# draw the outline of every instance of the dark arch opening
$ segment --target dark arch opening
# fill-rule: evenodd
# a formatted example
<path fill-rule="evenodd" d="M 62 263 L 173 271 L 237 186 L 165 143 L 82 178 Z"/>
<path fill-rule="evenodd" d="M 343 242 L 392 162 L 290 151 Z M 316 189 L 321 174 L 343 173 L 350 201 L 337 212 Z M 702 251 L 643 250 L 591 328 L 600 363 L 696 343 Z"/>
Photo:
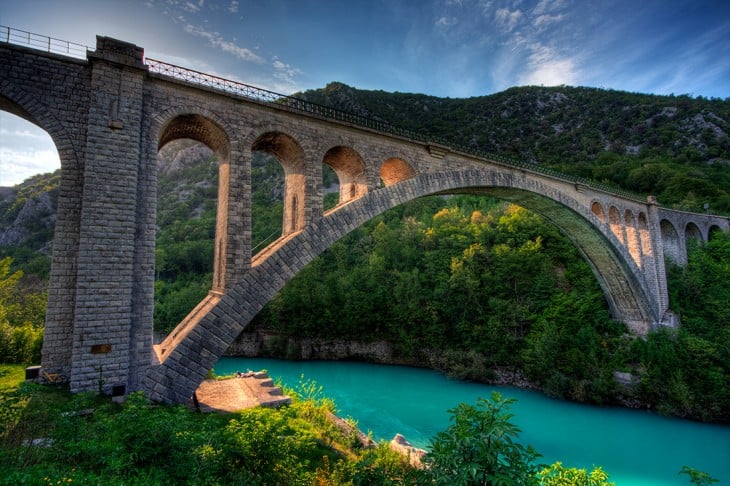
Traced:
<path fill-rule="evenodd" d="M 361 197 L 367 193 L 367 176 L 365 163 L 362 158 L 354 149 L 344 146 L 337 146 L 328 150 L 323 159 L 323 164 L 333 170 L 337 177 L 339 184 L 339 194 L 338 205 L 344 204 Z"/>
<path fill-rule="evenodd" d="M 286 236 L 302 229 L 306 220 L 306 163 L 303 149 L 295 139 L 288 135 L 280 132 L 267 132 L 256 139 L 252 145 L 251 150 L 273 156 L 280 165 L 284 173 L 283 193 L 282 197 L 283 203 L 281 230 L 281 236 Z"/>
<path fill-rule="evenodd" d="M 665 219 L 660 222 L 661 233 L 664 251 L 664 256 L 676 263 L 682 263 L 684 260 L 681 254 L 681 249 L 679 235 L 673 224 Z"/>
<path fill-rule="evenodd" d="M 688 241 L 691 239 L 693 239 L 700 243 L 704 241 L 703 237 L 702 232 L 698 226 L 691 222 L 686 225 L 685 230 L 685 240 Z"/>
<path fill-rule="evenodd" d="M 230 172 L 230 146 L 228 137 L 222 128 L 210 119 L 196 114 L 183 114 L 170 119 L 159 131 L 157 164 L 158 168 L 155 307 L 154 312 L 155 332 L 165 333 L 181 322 L 211 291 L 220 293 L 225 289 L 226 267 L 226 251 L 228 236 L 228 191 Z"/>

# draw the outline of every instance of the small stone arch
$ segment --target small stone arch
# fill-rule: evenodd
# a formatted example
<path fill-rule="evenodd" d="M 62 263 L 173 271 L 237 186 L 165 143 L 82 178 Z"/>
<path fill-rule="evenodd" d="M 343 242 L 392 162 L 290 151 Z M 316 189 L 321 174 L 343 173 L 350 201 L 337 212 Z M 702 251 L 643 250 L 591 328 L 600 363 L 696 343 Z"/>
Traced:
<path fill-rule="evenodd" d="M 602 224 L 606 224 L 606 218 L 605 213 L 603 207 L 601 203 L 597 201 L 594 201 L 591 206 L 591 211 Z"/>
<path fill-rule="evenodd" d="M 674 226 L 670 221 L 664 219 L 660 222 L 660 226 L 664 251 L 664 256 L 676 263 L 680 263 L 683 261 L 682 254 L 682 249 L 678 232 Z"/>
<path fill-rule="evenodd" d="M 619 210 L 615 206 L 611 205 L 609 209 L 609 222 L 611 230 L 616 237 L 625 245 L 626 243 L 626 236 L 624 232 L 624 228 Z"/>
<path fill-rule="evenodd" d="M 720 226 L 716 225 L 711 225 L 708 231 L 708 236 L 707 240 L 710 241 L 718 235 L 720 235 L 727 230 L 723 230 Z"/>
<path fill-rule="evenodd" d="M 214 258 L 212 291 L 222 292 L 225 288 L 228 233 L 228 210 L 230 179 L 230 140 L 225 130 L 218 124 L 209 118 L 196 113 L 183 113 L 172 116 L 159 129 L 157 141 L 157 151 L 161 150 L 166 144 L 179 139 L 192 139 L 205 145 L 216 154 L 219 164 L 219 178 L 216 223 L 216 233 L 214 247 Z"/>
<path fill-rule="evenodd" d="M 392 157 L 385 160 L 380 169 L 380 179 L 385 187 L 389 186 L 394 184 L 411 178 L 416 175 L 415 169 L 407 162 L 401 158 L 396 157 Z"/>
<path fill-rule="evenodd" d="M 696 240 L 698 242 L 703 242 L 704 240 L 701 229 L 693 222 L 688 222 L 685 228 L 685 241 L 688 241 L 692 239 Z"/>
<path fill-rule="evenodd" d="M 632 211 L 627 209 L 624 214 L 624 220 L 626 236 L 626 245 L 635 263 L 641 268 L 643 267 L 641 243 L 636 220 Z"/>
<path fill-rule="evenodd" d="M 251 151 L 265 152 L 275 157 L 279 162 L 284 172 L 284 183 L 282 237 L 300 230 L 304 227 L 306 220 L 306 160 L 304 151 L 299 143 L 291 136 L 279 131 L 269 131 L 258 136 L 252 144 Z"/>
<path fill-rule="evenodd" d="M 327 151 L 323 158 L 323 163 L 332 168 L 337 175 L 340 189 L 339 204 L 343 204 L 359 198 L 368 193 L 367 180 L 367 172 L 366 165 L 362 158 L 355 150 L 350 147 L 340 145 L 332 148 Z"/>

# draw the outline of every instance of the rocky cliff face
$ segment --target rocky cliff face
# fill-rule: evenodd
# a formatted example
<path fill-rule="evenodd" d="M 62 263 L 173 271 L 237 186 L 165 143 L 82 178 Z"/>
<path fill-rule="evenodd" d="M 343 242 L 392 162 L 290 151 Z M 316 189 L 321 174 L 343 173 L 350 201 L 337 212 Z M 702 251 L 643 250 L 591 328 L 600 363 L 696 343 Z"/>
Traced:
<path fill-rule="evenodd" d="M 26 246 L 43 253 L 50 253 L 51 242 L 56 220 L 56 202 L 58 177 L 57 173 L 36 176 L 12 188 L 1 188 L 0 193 L 0 247 Z"/>

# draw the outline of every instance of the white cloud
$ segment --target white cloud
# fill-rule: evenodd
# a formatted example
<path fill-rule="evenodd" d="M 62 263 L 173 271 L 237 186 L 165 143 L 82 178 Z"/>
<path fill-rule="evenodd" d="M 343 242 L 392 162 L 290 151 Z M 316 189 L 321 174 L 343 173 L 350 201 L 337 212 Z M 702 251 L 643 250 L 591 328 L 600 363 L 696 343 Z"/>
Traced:
<path fill-rule="evenodd" d="M 276 57 L 274 57 L 272 61 L 272 65 L 275 69 L 274 76 L 277 79 L 284 82 L 290 86 L 295 84 L 295 77 L 302 71 L 283 62 Z"/>
<path fill-rule="evenodd" d="M 182 8 L 186 11 L 193 13 L 195 13 L 199 11 L 200 10 L 200 6 L 195 4 L 191 2 L 186 2 L 183 6 Z"/>
<path fill-rule="evenodd" d="M 263 61 L 260 57 L 250 50 L 239 46 L 236 43 L 225 40 L 218 32 L 210 32 L 200 27 L 189 24 L 185 26 L 185 31 L 192 35 L 206 39 L 210 44 L 212 46 L 233 55 L 238 58 L 247 61 L 262 63 Z"/>
<path fill-rule="evenodd" d="M 564 84 L 569 85 L 575 85 L 579 79 L 577 64 L 572 58 L 564 57 L 560 57 L 554 49 L 537 43 L 530 46 L 531 53 L 528 57 L 528 66 L 527 71 L 522 73 L 518 78 L 519 85 L 537 85 L 552 86 Z"/>
<path fill-rule="evenodd" d="M 561 14 L 555 15 L 543 14 L 536 17 L 533 21 L 533 26 L 539 29 L 555 23 L 559 22 L 564 19 L 565 16 Z"/>
<path fill-rule="evenodd" d="M 239 2 L 236 0 L 232 0 L 230 6 L 228 7 L 228 11 L 232 13 L 236 13 L 238 12 Z"/>
<path fill-rule="evenodd" d="M 538 16 L 545 14 L 547 12 L 553 12 L 562 8 L 567 5 L 566 4 L 565 0 L 540 0 L 533 10 L 532 13 L 533 15 Z"/>
<path fill-rule="evenodd" d="M 505 8 L 499 8 L 495 13 L 495 18 L 499 24 L 503 27 L 505 31 L 512 31 L 518 24 L 523 16 L 523 13 L 519 10 L 510 11 L 509 9 Z"/>
<path fill-rule="evenodd" d="M 459 21 L 454 17 L 448 17 L 444 16 L 437 19 L 436 24 L 438 26 L 442 26 L 446 27 L 449 26 L 454 25 Z"/>
<path fill-rule="evenodd" d="M 17 150 L 4 146 L 0 146 L 0 186 L 12 186 L 17 184 L 34 175 L 41 173 L 52 172 L 60 167 L 60 162 L 58 154 L 55 150 L 46 149 L 40 150 L 31 149 L 23 151 Z"/>

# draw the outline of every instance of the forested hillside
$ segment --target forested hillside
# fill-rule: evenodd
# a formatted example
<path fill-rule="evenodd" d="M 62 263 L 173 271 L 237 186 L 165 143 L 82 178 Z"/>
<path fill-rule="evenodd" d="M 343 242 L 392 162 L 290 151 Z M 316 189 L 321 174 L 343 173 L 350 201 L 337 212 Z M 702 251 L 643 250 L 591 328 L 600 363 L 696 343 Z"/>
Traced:
<path fill-rule="evenodd" d="M 558 397 L 591 402 L 615 402 L 659 408 L 665 412 L 707 420 L 730 421 L 730 237 L 721 235 L 707 246 L 691 248 L 690 264 L 684 268 L 669 267 L 671 306 L 684 323 L 680 330 L 656 332 L 644 340 L 630 338 L 622 324 L 612 321 L 598 283 L 578 251 L 555 227 L 520 207 L 480 196 L 428 197 L 386 212 L 335 244 L 297 276 L 256 318 L 247 331 L 265 332 L 270 338 L 263 352 L 280 357 L 300 357 L 302 338 L 388 343 L 393 361 L 437 368 L 457 377 L 485 381 L 510 377 Z M 451 142 L 530 161 L 647 195 L 654 194 L 666 206 L 730 214 L 730 101 L 655 96 L 581 88 L 515 88 L 494 95 L 468 99 L 444 99 L 420 95 L 363 91 L 334 83 L 323 89 L 300 94 L 307 99 L 432 134 Z M 217 187 L 217 160 L 209 150 L 189 140 L 169 144 L 159 156 L 155 326 L 159 333 L 169 332 L 208 291 L 211 283 Z M 0 279 L 16 289 L 7 296 L 40 295 L 48 274 L 50 241 L 58 179 L 58 174 L 35 177 L 0 194 L 0 257 L 11 256 L 14 265 Z M 252 164 L 254 253 L 281 234 L 283 172 L 274 158 L 257 153 Z M 16 308 L 3 330 L 43 324 L 37 311 L 23 313 L 7 299 L 0 304 Z M 333 173 L 326 171 L 325 187 L 334 188 Z M 630 377 L 620 386 L 614 378 L 614 371 Z M 337 197 L 336 191 L 326 197 L 326 207 Z M 36 344 L 25 347 L 37 353 Z"/>
<path fill-rule="evenodd" d="M 441 138 L 452 144 L 508 156 L 516 159 L 538 163 L 563 172 L 610 184 L 642 194 L 656 195 L 661 204 L 678 209 L 702 212 L 706 203 L 713 212 L 730 214 L 730 100 L 650 95 L 580 87 L 521 87 L 486 96 L 463 99 L 431 97 L 427 95 L 360 90 L 338 83 L 331 83 L 327 87 L 294 95 L 313 102 L 333 107 Z"/>

